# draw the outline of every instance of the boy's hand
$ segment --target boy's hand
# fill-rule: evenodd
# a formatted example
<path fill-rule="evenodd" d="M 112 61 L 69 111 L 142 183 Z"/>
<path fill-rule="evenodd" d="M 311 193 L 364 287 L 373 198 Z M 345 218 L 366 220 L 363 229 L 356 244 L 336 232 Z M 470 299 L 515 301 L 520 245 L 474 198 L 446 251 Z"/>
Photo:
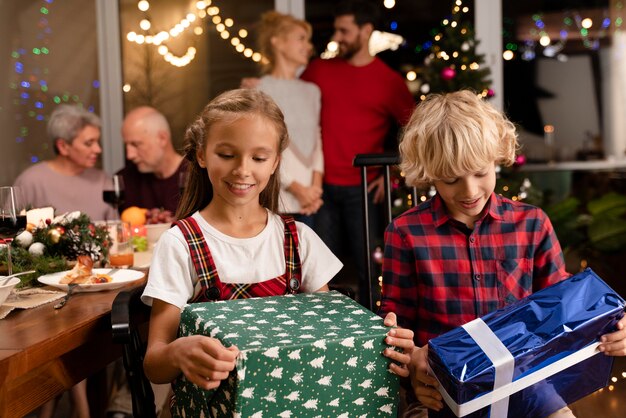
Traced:
<path fill-rule="evenodd" d="M 436 388 L 439 384 L 437 380 L 433 377 L 428 375 L 428 346 L 426 345 L 420 348 L 416 348 L 413 353 L 409 367 L 411 378 L 411 383 L 417 398 L 422 404 L 428 408 L 439 411 L 443 408 L 442 397 Z"/>
<path fill-rule="evenodd" d="M 612 333 L 606 334 L 601 337 L 601 343 L 598 348 L 599 351 L 603 352 L 607 355 L 614 356 L 626 356 L 626 314 L 617 324 L 617 331 Z"/>
<path fill-rule="evenodd" d="M 386 348 L 383 352 L 384 355 L 394 361 L 390 363 L 390 370 L 394 373 L 402 377 L 408 377 L 409 373 L 408 366 L 411 360 L 411 355 L 415 347 L 413 339 L 413 331 L 402 328 L 393 328 L 388 333 L 385 342 L 390 345 L 395 347 L 402 348 L 402 353 L 391 348 Z M 397 319 L 395 313 L 389 312 L 384 319 L 384 326 L 397 327 Z"/>

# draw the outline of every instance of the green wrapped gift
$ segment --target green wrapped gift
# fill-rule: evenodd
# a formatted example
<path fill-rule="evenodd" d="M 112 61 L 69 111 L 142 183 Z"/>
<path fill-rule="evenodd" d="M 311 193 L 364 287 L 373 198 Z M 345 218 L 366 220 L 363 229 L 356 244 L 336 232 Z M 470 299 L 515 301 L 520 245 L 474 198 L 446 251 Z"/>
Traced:
<path fill-rule="evenodd" d="M 382 319 L 344 295 L 333 291 L 329 292 L 203 303 L 188 305 L 181 314 L 180 336 L 203 334 L 219 339 L 225 346 L 236 345 L 240 351 L 236 368 L 217 390 L 206 391 L 183 379 L 175 388 L 178 407 L 174 414 L 187 417 L 274 417 L 285 418 L 308 417 L 395 417 L 397 404 L 399 384 L 398 376 L 388 371 L 389 361 L 381 352 L 388 346 L 383 342 L 388 331 Z"/>

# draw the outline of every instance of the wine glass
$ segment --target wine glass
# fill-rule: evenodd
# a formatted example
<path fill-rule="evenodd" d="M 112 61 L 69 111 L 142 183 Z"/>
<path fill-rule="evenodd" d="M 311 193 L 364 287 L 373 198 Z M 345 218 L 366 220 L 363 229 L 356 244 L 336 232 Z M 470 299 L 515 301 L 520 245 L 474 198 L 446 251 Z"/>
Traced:
<path fill-rule="evenodd" d="M 125 196 L 125 190 L 123 177 L 120 175 L 114 175 L 112 178 L 112 183 L 104 188 L 103 193 L 103 200 L 108 203 L 112 205 L 117 213 L 119 210 L 119 206 L 124 202 Z"/>
<path fill-rule="evenodd" d="M 12 275 L 11 243 L 15 237 L 25 229 L 26 225 L 26 213 L 23 201 L 22 201 L 20 189 L 16 187 L 5 186 L 0 188 L 0 239 L 6 243 L 7 253 L 7 271 L 8 275 Z"/>
<path fill-rule="evenodd" d="M 186 168 L 179 172 L 178 181 L 179 193 L 181 198 L 184 193 L 184 191 L 187 186 L 188 180 L 188 172 Z"/>

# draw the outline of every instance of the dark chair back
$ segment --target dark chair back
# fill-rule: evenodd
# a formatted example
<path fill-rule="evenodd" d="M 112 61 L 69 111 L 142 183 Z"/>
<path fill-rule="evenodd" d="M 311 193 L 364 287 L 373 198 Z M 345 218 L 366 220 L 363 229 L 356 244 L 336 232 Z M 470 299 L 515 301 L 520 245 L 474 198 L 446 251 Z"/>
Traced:
<path fill-rule="evenodd" d="M 132 396 L 133 418 L 156 418 L 156 410 L 153 390 L 143 371 L 143 363 L 146 347 L 147 326 L 150 318 L 150 307 L 141 302 L 140 297 L 145 287 L 141 287 L 122 291 L 116 296 L 112 306 L 111 320 L 113 341 L 123 345 L 123 361 L 129 388 Z"/>
<path fill-rule="evenodd" d="M 391 172 L 391 167 L 399 164 L 399 157 L 397 153 L 392 153 L 370 154 L 357 154 L 353 161 L 353 166 L 360 168 L 361 173 L 363 200 L 363 213 L 365 237 L 365 248 L 364 261 L 366 265 L 366 269 L 368 282 L 358 284 L 363 288 L 364 286 L 367 296 L 367 300 L 360 302 L 374 312 L 373 290 L 373 286 L 378 286 L 377 275 L 373 274 L 372 262 L 371 257 L 372 252 L 371 243 L 371 233 L 369 223 L 370 211 L 369 207 L 367 169 L 370 167 L 382 167 L 383 171 L 385 199 L 384 198 L 385 221 L 388 225 L 392 220 Z M 412 201 L 415 206 L 417 200 L 417 192 L 414 187 L 412 190 Z"/>

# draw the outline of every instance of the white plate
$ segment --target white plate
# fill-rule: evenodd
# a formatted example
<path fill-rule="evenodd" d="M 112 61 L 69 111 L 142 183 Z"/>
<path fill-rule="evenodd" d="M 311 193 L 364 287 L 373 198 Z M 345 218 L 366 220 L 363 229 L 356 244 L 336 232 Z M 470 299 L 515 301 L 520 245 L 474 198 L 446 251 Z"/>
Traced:
<path fill-rule="evenodd" d="M 108 274 L 112 279 L 112 281 L 107 283 L 93 284 L 80 284 L 75 291 L 88 292 L 95 292 L 105 290 L 117 289 L 123 286 L 127 283 L 138 280 L 144 277 L 144 273 L 143 272 L 130 269 L 117 269 L 110 273 L 111 269 L 93 269 L 93 274 Z M 67 291 L 69 285 L 58 283 L 69 271 L 69 270 L 42 276 L 38 278 L 39 282 Z"/>

